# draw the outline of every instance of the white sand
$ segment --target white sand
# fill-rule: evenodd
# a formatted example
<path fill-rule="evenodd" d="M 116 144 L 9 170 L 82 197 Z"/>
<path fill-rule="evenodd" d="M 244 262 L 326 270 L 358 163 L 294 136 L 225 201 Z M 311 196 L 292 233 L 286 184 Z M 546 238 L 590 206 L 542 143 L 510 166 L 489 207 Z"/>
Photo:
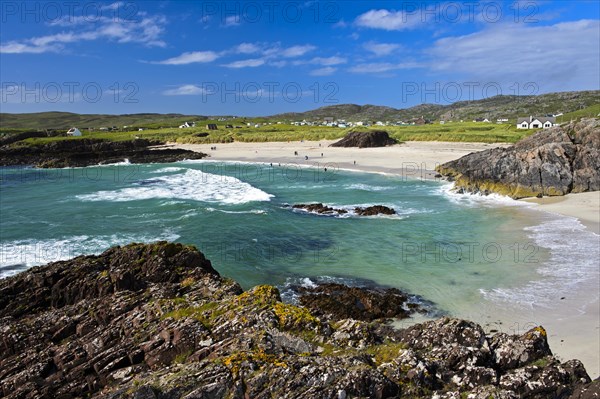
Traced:
<path fill-rule="evenodd" d="M 576 217 L 590 230 L 597 234 L 600 234 L 600 191 L 583 193 L 571 194 L 561 197 L 547 197 L 539 199 L 535 198 L 524 199 L 524 201 L 540 204 L 537 209 L 549 212 Z"/>
<path fill-rule="evenodd" d="M 431 142 L 410 142 L 389 147 L 360 149 L 327 147 L 333 142 L 324 140 L 319 142 L 292 142 L 209 144 L 204 145 L 188 144 L 173 144 L 169 146 L 208 153 L 211 160 L 291 164 L 387 173 L 417 178 L 433 179 L 437 165 L 459 158 L 469 153 L 506 145 L 502 144 Z M 548 331 L 550 345 L 554 353 L 564 360 L 576 358 L 582 361 L 591 377 L 596 379 L 600 374 L 600 306 L 598 298 L 600 282 L 595 282 L 557 304 L 556 308 L 548 312 L 537 311 L 534 318 L 532 314 L 497 314 L 490 316 L 506 325 L 517 323 L 531 325 L 531 322 L 544 325 Z M 573 194 L 562 197 L 524 200 L 540 204 L 536 209 L 576 217 L 589 229 L 597 234 L 600 234 L 600 192 Z M 217 150 L 211 150 L 215 145 Z M 299 152 L 296 157 L 294 151 Z"/>
<path fill-rule="evenodd" d="M 432 178 L 437 165 L 459 158 L 469 153 L 504 145 L 495 145 L 480 143 L 420 142 L 413 142 L 387 147 L 357 149 L 359 148 L 348 148 L 328 147 L 335 141 L 329 140 L 322 141 L 250 143 L 206 144 L 170 144 L 175 148 L 180 148 L 208 153 L 211 160 L 261 162 L 314 166 L 318 165 L 330 168 L 352 169 L 361 171 L 390 173 L 419 178 Z M 218 150 L 211 150 L 215 145 Z M 296 150 L 298 155 L 293 155 Z M 309 160 L 304 160 L 307 155 Z"/>

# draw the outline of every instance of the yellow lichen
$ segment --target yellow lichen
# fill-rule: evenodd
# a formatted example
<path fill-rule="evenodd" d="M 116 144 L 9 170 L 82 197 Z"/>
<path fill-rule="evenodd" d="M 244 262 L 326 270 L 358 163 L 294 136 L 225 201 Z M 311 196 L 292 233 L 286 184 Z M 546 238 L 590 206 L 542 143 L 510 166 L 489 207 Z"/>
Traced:
<path fill-rule="evenodd" d="M 320 325 L 320 321 L 305 308 L 295 306 L 278 302 L 273 307 L 274 312 L 278 318 L 280 327 L 283 328 L 293 330 L 298 330 L 310 328 Z"/>

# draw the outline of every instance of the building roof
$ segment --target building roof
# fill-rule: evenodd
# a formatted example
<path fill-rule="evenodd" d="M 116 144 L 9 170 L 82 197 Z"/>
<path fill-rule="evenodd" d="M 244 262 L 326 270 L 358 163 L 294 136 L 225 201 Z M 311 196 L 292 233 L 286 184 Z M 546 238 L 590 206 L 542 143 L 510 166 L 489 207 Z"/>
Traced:
<path fill-rule="evenodd" d="M 547 122 L 548 121 L 554 124 L 556 122 L 556 118 L 554 117 L 543 117 L 532 116 L 528 117 L 519 117 L 517 120 L 517 124 L 521 124 L 523 122 L 527 122 L 529 123 L 534 121 L 537 120 L 543 124 Z"/>

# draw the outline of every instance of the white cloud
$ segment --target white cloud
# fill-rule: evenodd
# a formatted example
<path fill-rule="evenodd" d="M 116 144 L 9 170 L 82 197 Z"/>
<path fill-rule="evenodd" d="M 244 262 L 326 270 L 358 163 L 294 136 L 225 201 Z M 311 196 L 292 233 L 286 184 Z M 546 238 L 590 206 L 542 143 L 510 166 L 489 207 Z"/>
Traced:
<path fill-rule="evenodd" d="M 389 31 L 411 29 L 416 28 L 421 22 L 418 13 L 407 13 L 403 11 L 391 11 L 384 9 L 376 10 L 374 9 L 360 15 L 355 19 L 355 23 L 357 26 L 376 29 L 381 29 Z"/>
<path fill-rule="evenodd" d="M 204 93 L 205 91 L 203 88 L 192 84 L 188 84 L 172 89 L 164 90 L 163 95 L 171 96 L 186 95 L 199 95 Z"/>
<path fill-rule="evenodd" d="M 81 31 L 73 30 L 61 33 L 16 40 L 0 44 L 0 53 L 31 53 L 36 54 L 50 52 L 58 52 L 66 49 L 66 44 L 84 41 L 106 40 L 119 43 L 138 43 L 148 46 L 164 47 L 166 44 L 160 38 L 165 29 L 167 21 L 164 16 L 149 16 L 144 13 L 139 13 L 138 18 L 134 20 L 121 20 L 117 18 L 105 17 L 94 18 L 93 22 L 82 17 L 69 17 L 68 23 L 63 19 L 59 19 L 50 26 L 83 26 L 88 28 Z"/>
<path fill-rule="evenodd" d="M 599 87 L 600 55 L 600 20 L 581 20 L 572 22 L 565 22 L 547 26 L 528 26 L 521 24 L 496 24 L 484 30 L 468 35 L 438 39 L 428 52 L 431 57 L 430 68 L 435 71 L 462 73 L 472 78 L 487 82 L 493 81 L 516 82 L 533 82 L 550 90 L 560 90 L 593 89 Z"/>
<path fill-rule="evenodd" d="M 222 65 L 222 66 L 236 69 L 250 67 L 257 67 L 265 64 L 265 60 L 263 59 L 249 59 L 245 60 L 235 61 L 234 62 L 227 64 Z"/>
<path fill-rule="evenodd" d="M 349 25 L 345 22 L 346 21 L 342 19 L 331 26 L 334 28 L 344 28 L 348 26 Z"/>
<path fill-rule="evenodd" d="M 310 72 L 311 77 L 312 76 L 327 76 L 331 75 L 337 71 L 337 68 L 333 67 L 323 67 L 325 68 L 316 69 Z"/>
<path fill-rule="evenodd" d="M 233 51 L 237 53 L 244 54 L 250 54 L 259 52 L 262 49 L 257 44 L 249 43 L 242 43 L 235 47 Z"/>
<path fill-rule="evenodd" d="M 385 56 L 390 54 L 401 48 L 402 46 L 398 44 L 388 43 L 379 43 L 371 41 L 363 44 L 363 48 L 377 56 Z"/>
<path fill-rule="evenodd" d="M 311 64 L 316 64 L 320 65 L 329 66 L 343 64 L 347 62 L 347 59 L 342 57 L 336 56 L 332 56 L 330 57 L 316 57 L 311 60 L 310 61 Z"/>
<path fill-rule="evenodd" d="M 281 51 L 280 55 L 283 57 L 289 58 L 298 57 L 303 55 L 315 49 L 316 49 L 316 47 L 311 45 L 296 45 L 298 46 L 293 46 L 288 48 Z"/>
<path fill-rule="evenodd" d="M 347 63 L 347 59 L 343 57 L 337 56 L 332 56 L 330 57 L 316 57 L 309 60 L 297 60 L 292 63 L 295 65 L 303 65 L 310 64 L 315 65 L 330 66 L 342 64 Z"/>
<path fill-rule="evenodd" d="M 211 62 L 219 58 L 218 54 L 212 51 L 198 51 L 194 52 L 185 52 L 178 56 L 161 61 L 156 62 L 157 64 L 170 65 L 182 65 L 194 63 L 206 63 Z"/>
<path fill-rule="evenodd" d="M 372 73 L 376 74 L 398 70 L 405 69 L 409 69 L 418 68 L 422 66 L 421 64 L 414 62 L 392 63 L 386 62 L 384 63 L 367 63 L 359 64 L 349 69 L 352 73 L 365 73 L 367 74 Z"/>
<path fill-rule="evenodd" d="M 223 25 L 226 27 L 230 27 L 237 26 L 241 24 L 241 17 L 238 15 L 234 15 L 226 17 Z"/>

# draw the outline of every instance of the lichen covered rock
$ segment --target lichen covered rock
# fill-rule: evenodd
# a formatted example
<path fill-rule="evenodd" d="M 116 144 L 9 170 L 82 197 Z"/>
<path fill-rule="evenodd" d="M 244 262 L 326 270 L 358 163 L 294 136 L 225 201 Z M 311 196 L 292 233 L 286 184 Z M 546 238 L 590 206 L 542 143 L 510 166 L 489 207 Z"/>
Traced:
<path fill-rule="evenodd" d="M 600 119 L 584 119 L 566 125 L 539 131 L 508 148 L 497 148 L 469 154 L 459 159 L 444 164 L 435 168 L 438 172 L 455 182 L 457 191 L 488 194 L 495 193 L 509 196 L 516 199 L 525 197 L 546 196 L 557 196 L 566 194 L 600 190 Z"/>
<path fill-rule="evenodd" d="M 317 314 L 310 309 L 282 302 L 278 289 L 264 284 L 244 292 L 236 282 L 220 276 L 205 257 L 193 247 L 163 242 L 152 244 L 135 244 L 110 249 L 98 256 L 85 256 L 36 268 L 0 281 L 0 396 L 8 398 L 73 398 L 86 397 L 107 399 L 252 398 L 443 398 L 563 398 L 572 393 L 578 398 L 585 398 L 597 391 L 597 383 L 592 384 L 581 363 L 576 360 L 562 363 L 552 356 L 547 344 L 545 332 L 540 326 L 521 336 L 486 336 L 480 326 L 467 321 L 445 318 L 415 325 L 403 330 L 395 330 L 376 321 L 362 321 L 349 318 L 333 321 L 331 315 Z"/>

